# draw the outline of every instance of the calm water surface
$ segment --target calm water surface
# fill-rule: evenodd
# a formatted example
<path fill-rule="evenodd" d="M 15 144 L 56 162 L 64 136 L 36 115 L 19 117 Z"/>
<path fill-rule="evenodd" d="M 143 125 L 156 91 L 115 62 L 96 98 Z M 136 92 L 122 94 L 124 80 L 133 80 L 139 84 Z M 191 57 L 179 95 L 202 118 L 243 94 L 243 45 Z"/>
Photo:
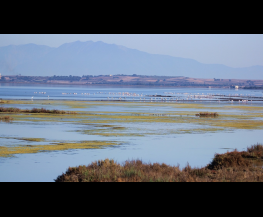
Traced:
<path fill-rule="evenodd" d="M 160 123 L 156 124 L 144 123 L 112 123 L 112 124 L 129 128 L 129 133 L 144 132 L 152 132 L 154 133 L 142 137 L 136 136 L 109 137 L 79 133 L 80 130 L 94 129 L 92 125 L 77 123 L 18 121 L 10 123 L 0 122 L 0 140 L 1 146 L 11 146 L 29 144 L 34 144 L 34 142 L 22 141 L 14 138 L 46 138 L 45 142 L 36 143 L 45 145 L 52 141 L 81 141 L 85 140 L 116 141 L 121 142 L 121 145 L 99 149 L 74 150 L 45 152 L 34 154 L 21 154 L 8 158 L 0 158 L 0 181 L 52 181 L 69 167 L 88 164 L 94 161 L 108 158 L 113 159 L 121 163 L 127 160 L 138 159 L 152 163 L 157 162 L 184 167 L 188 163 L 194 167 L 202 167 L 210 162 L 215 153 L 222 153 L 234 149 L 243 150 L 248 146 L 258 143 L 262 143 L 262 129 L 254 130 L 237 129 L 203 133 L 181 134 L 167 134 L 160 135 L 155 132 L 183 128 L 194 128 L 198 125 Z M 261 101 L 253 101 L 262 97 L 262 91 L 248 90 L 218 89 L 203 89 L 191 88 L 187 89 L 157 88 L 108 88 L 76 86 L 16 86 L 0 85 L 0 99 L 32 100 L 36 102 L 43 99 L 46 103 L 50 100 L 81 100 L 85 101 L 96 100 L 149 101 L 161 101 L 165 99 L 153 99 L 152 95 L 161 95 L 165 98 L 173 97 L 175 101 L 165 102 L 163 106 L 131 106 L 97 105 L 89 106 L 82 108 L 75 108 L 65 105 L 45 104 L 41 106 L 50 109 L 59 109 L 92 112 L 131 112 L 166 113 L 176 109 L 170 105 L 181 99 L 191 103 L 202 103 L 210 107 L 219 105 L 219 98 L 215 95 L 222 95 L 226 98 L 228 97 L 252 100 L 247 102 L 220 101 L 224 105 L 252 105 L 263 106 Z M 24 105 L 17 104 L 12 107 L 28 108 L 37 107 L 33 104 Z M 176 111 L 198 111 L 198 109 L 190 108 L 177 108 Z M 228 112 L 220 107 L 212 112 Z M 242 113 L 243 111 L 234 109 L 230 112 Z M 191 99 L 191 95 L 196 95 L 204 96 Z M 131 93 L 136 95 L 129 96 L 122 93 Z M 10 107 L 12 105 L 1 105 Z"/>

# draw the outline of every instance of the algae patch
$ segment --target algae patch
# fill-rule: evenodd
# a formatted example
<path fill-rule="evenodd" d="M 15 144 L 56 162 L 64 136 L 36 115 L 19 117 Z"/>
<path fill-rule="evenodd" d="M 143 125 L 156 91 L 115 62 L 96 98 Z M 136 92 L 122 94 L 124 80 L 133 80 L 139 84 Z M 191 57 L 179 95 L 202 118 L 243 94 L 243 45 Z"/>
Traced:
<path fill-rule="evenodd" d="M 143 134 L 139 133 L 132 133 L 128 131 L 128 128 L 124 127 L 117 126 L 111 125 L 100 125 L 95 127 L 103 127 L 102 129 L 98 129 L 82 130 L 78 130 L 74 132 L 79 132 L 83 134 L 92 135 L 96 135 L 108 137 L 127 137 L 140 136 L 144 136 Z"/>
<path fill-rule="evenodd" d="M 46 140 L 43 138 L 17 138 L 15 139 L 21 140 L 35 142 L 43 142 Z"/>
<path fill-rule="evenodd" d="M 119 145 L 120 143 L 115 142 L 95 141 L 81 141 L 83 142 L 75 143 L 56 143 L 48 145 L 28 145 L 22 146 L 8 147 L 0 146 L 0 157 L 13 157 L 13 155 L 18 154 L 25 154 L 42 152 L 51 151 L 62 151 L 72 149 L 99 149 L 104 147 L 109 146 Z"/>
<path fill-rule="evenodd" d="M 212 123 L 211 122 L 211 126 L 224 127 L 240 129 L 261 129 L 263 126 L 263 121 L 249 120 L 217 120 L 216 122 Z"/>
<path fill-rule="evenodd" d="M 180 129 L 179 132 L 182 133 L 186 133 L 190 134 L 195 133 L 209 133 L 214 132 L 223 131 L 226 129 L 222 128 L 196 128 L 192 129 Z"/>

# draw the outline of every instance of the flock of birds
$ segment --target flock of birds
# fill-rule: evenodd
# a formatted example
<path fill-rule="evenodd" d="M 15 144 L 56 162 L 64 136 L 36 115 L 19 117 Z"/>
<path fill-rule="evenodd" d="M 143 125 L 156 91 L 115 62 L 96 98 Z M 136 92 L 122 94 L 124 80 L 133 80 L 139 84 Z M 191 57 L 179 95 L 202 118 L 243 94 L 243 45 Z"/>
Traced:
<path fill-rule="evenodd" d="M 83 96 L 84 95 L 88 96 L 93 95 L 100 95 L 104 94 L 108 95 L 107 99 L 110 100 L 130 100 L 151 101 L 151 102 L 156 101 L 161 101 L 165 102 L 174 101 L 192 101 L 211 100 L 220 102 L 221 101 L 229 101 L 232 103 L 235 101 L 246 103 L 250 101 L 252 102 L 252 97 L 253 99 L 254 94 L 233 94 L 225 95 L 217 93 L 212 93 L 214 94 L 208 93 L 185 93 L 167 92 L 163 92 L 164 95 L 162 95 L 155 93 L 155 95 L 147 95 L 143 93 L 123 92 L 95 92 L 91 93 L 80 93 L 78 94 Z M 75 92 L 71 93 L 62 92 L 62 95 L 79 95 Z M 46 94 L 46 92 L 34 92 L 34 94 Z M 33 96 L 31 98 L 33 101 Z M 49 95 L 48 98 L 49 100 Z"/>
<path fill-rule="evenodd" d="M 34 92 L 34 94 L 46 94 L 46 92 Z M 31 99 L 33 101 L 34 96 L 32 96 Z M 49 94 L 48 96 L 48 101 L 49 99 Z"/>
<path fill-rule="evenodd" d="M 46 94 L 46 92 L 34 92 L 34 94 Z"/>

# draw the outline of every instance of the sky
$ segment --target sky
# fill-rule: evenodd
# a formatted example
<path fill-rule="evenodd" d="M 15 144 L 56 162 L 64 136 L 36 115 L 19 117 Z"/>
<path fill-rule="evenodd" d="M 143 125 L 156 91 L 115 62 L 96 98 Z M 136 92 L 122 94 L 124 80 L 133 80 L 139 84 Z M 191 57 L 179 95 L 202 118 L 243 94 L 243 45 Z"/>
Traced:
<path fill-rule="evenodd" d="M 18 45 L 32 43 L 40 45 L 46 45 L 52 47 L 58 47 L 62 44 L 77 41 L 102 41 L 106 43 L 121 45 L 130 48 L 136 49 L 153 54 L 161 54 L 179 57 L 194 59 L 202 63 L 211 64 L 223 64 L 232 67 L 247 67 L 257 65 L 263 65 L 263 34 L 226 34 L 213 35 L 207 34 L 204 35 L 200 34 L 143 34 L 80 34 L 82 35 L 74 34 L 36 34 L 27 35 L 29 34 L 17 34 L 13 35 L 7 34 L 0 34 L 0 47 L 10 45 Z"/>

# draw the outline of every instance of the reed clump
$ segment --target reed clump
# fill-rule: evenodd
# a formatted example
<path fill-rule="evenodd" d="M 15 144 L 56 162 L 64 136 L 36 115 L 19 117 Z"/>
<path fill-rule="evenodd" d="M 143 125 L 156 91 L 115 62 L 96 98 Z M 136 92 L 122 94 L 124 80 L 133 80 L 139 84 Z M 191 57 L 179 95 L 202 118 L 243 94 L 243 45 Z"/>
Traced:
<path fill-rule="evenodd" d="M 35 108 L 22 110 L 22 109 L 10 107 L 9 108 L 5 107 L 0 107 L 0 112 L 11 113 L 42 113 L 59 114 L 76 114 L 76 112 L 71 111 L 55 110 L 57 109 L 51 110 L 50 110 L 43 108 Z"/>
<path fill-rule="evenodd" d="M 217 112 L 213 113 L 203 112 L 196 114 L 196 116 L 203 117 L 215 117 L 219 116 Z"/>
<path fill-rule="evenodd" d="M 0 107 L 0 112 L 5 112 L 16 113 L 21 112 L 21 109 L 17 108 L 10 107 L 8 108 L 4 107 Z"/>
<path fill-rule="evenodd" d="M 28 109 L 23 111 L 26 113 L 43 113 L 58 114 L 76 114 L 76 112 L 70 111 L 56 110 L 57 109 L 51 110 L 46 109 L 42 108 L 40 109 L 36 108 L 32 108 L 34 109 L 28 110 Z"/>
<path fill-rule="evenodd" d="M 263 146 L 259 144 L 247 148 L 247 151 L 239 152 L 236 150 L 222 154 L 216 154 L 212 162 L 205 167 L 201 168 L 193 168 L 188 165 L 184 169 L 179 169 L 179 166 L 169 166 L 165 164 L 153 163 L 144 163 L 140 160 L 133 160 L 120 164 L 113 160 L 106 159 L 93 162 L 87 166 L 71 167 L 64 173 L 55 179 L 56 182 L 263 182 L 263 171 L 262 167 L 263 163 L 262 158 L 262 154 Z M 253 159 L 255 155 L 257 159 Z"/>

